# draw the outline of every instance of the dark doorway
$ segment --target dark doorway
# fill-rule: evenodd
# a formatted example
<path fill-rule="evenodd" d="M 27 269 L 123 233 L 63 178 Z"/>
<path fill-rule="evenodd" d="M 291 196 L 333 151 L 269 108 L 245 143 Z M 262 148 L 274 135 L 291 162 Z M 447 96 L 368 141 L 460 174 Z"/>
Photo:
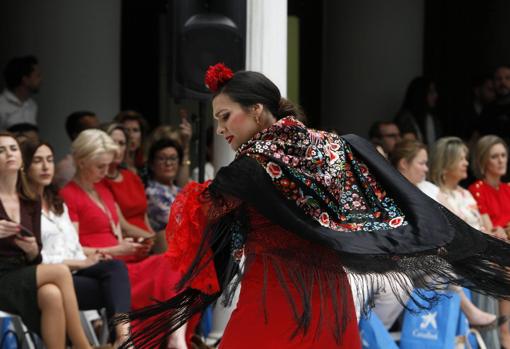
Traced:
<path fill-rule="evenodd" d="M 319 127 L 321 114 L 322 68 L 322 40 L 323 0 L 310 1 L 304 0 L 288 0 L 288 12 L 289 16 L 297 16 L 299 21 L 299 101 L 306 113 L 311 127 Z"/>
<path fill-rule="evenodd" d="M 160 35 L 159 22 L 160 15 L 166 11 L 166 1 L 162 0 L 154 1 L 122 0 L 121 47 L 121 110 L 131 109 L 142 113 L 153 128 L 159 123 L 159 72 Z"/>
<path fill-rule="evenodd" d="M 451 135 L 458 135 L 459 126 L 465 122 L 463 113 L 465 106 L 472 102 L 472 82 L 482 76 L 491 75 L 496 67 L 500 64 L 508 64 L 510 60 L 510 42 L 507 36 L 510 27 L 510 23 L 507 18 L 510 10 L 510 2 L 506 0 L 479 1 L 458 3 L 446 0 L 427 0 L 425 11 L 424 74 L 436 79 L 439 85 L 443 120 L 447 127 L 446 132 Z"/>

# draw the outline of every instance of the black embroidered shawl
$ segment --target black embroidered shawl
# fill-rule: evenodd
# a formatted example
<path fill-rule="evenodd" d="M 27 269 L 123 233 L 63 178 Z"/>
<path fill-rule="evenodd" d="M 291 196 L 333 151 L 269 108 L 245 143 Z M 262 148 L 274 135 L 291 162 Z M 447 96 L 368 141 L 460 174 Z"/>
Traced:
<path fill-rule="evenodd" d="M 129 320 L 152 320 L 151 331 L 140 331 L 132 335 L 139 347 L 150 346 L 187 321 L 190 316 L 218 298 L 220 292 L 211 295 L 189 287 L 189 282 L 198 276 L 208 262 L 214 262 L 216 273 L 227 303 L 230 299 L 235 287 L 242 277 L 238 253 L 249 234 L 249 228 L 243 229 L 243 207 L 248 204 L 270 220 L 306 240 L 315 242 L 336 252 L 343 266 L 353 274 L 355 282 L 351 285 L 365 301 L 366 306 L 371 306 L 369 295 L 387 279 L 392 286 L 407 290 L 410 295 L 414 285 L 431 289 L 443 288 L 446 283 L 454 283 L 499 298 L 510 298 L 510 281 L 506 268 L 510 266 L 510 244 L 474 229 L 411 184 L 382 157 L 378 154 L 370 143 L 354 135 L 341 136 L 309 129 L 291 117 L 287 117 L 256 135 L 238 150 L 236 158 L 229 166 L 222 168 L 203 195 L 210 208 L 210 218 L 193 264 L 179 285 L 182 290 L 178 297 L 158 303 L 151 307 L 130 314 Z M 304 323 L 309 314 L 304 311 L 297 323 Z M 302 297 L 311 297 L 304 292 Z"/>

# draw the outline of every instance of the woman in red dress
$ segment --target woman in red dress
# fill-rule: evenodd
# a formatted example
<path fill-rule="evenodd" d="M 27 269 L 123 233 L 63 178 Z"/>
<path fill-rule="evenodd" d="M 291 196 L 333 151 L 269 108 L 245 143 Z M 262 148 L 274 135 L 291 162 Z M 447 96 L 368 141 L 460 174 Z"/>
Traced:
<path fill-rule="evenodd" d="M 107 173 L 108 168 L 116 153 L 118 147 L 105 132 L 98 130 L 85 130 L 72 142 L 72 152 L 77 168 L 76 176 L 59 192 L 68 207 L 70 218 L 76 226 L 85 253 L 101 253 L 125 260 L 127 264 L 131 287 L 132 308 L 138 309 L 155 303 L 155 300 L 166 299 L 176 295 L 174 286 L 179 279 L 179 274 L 168 272 L 172 268 L 168 259 L 163 255 L 148 256 L 152 243 L 123 237 L 116 202 L 111 192 L 101 181 Z M 185 339 L 181 337 L 174 337 L 177 342 Z M 180 348 L 183 344 L 177 343 L 174 348 Z"/>
<path fill-rule="evenodd" d="M 502 181 L 502 177 L 506 174 L 508 158 L 507 144 L 500 137 L 492 135 L 487 135 L 478 140 L 475 150 L 473 168 L 476 175 L 479 179 L 470 186 L 469 190 L 477 202 L 480 213 L 485 226 L 487 226 L 489 231 L 500 236 L 507 236 L 510 231 L 510 183 L 506 183 Z M 500 326 L 500 339 L 502 348 L 510 348 L 510 329 L 508 321 Z M 506 300 L 500 300 L 499 305 L 500 314 L 510 316 L 510 302 Z"/>
<path fill-rule="evenodd" d="M 150 225 L 147 213 L 148 204 L 145 194 L 144 186 L 139 176 L 132 171 L 122 167 L 126 158 L 126 151 L 129 147 L 129 138 L 125 129 L 121 124 L 113 123 L 107 127 L 106 131 L 119 148 L 114 159 L 109 166 L 108 173 L 105 177 L 102 182 L 111 191 L 120 210 L 121 227 L 127 236 L 138 238 L 155 238 L 154 246 L 152 248 L 152 252 L 157 253 L 163 253 L 166 249 L 166 242 L 163 231 L 155 233 Z"/>
<path fill-rule="evenodd" d="M 123 125 L 129 136 L 129 147 L 127 150 L 126 163 L 129 169 L 136 173 L 137 171 L 142 169 L 145 163 L 144 154 L 144 145 L 148 127 L 147 122 L 141 114 L 133 110 L 123 110 L 113 120 Z"/>
<path fill-rule="evenodd" d="M 167 256 L 183 277 L 177 286 L 180 292 L 176 297 L 130 314 L 124 320 L 148 321 L 147 325 L 132 333 L 131 339 L 137 348 L 154 347 L 189 318 L 222 296 L 228 304 L 242 279 L 240 297 L 220 345 L 221 349 L 254 348 L 361 348 L 350 285 L 344 267 L 362 277 L 367 277 L 366 283 L 352 285 L 356 292 L 363 293 L 367 284 L 376 287 L 387 279 L 392 290 L 397 285 L 412 291 L 408 279 L 433 288 L 452 282 L 491 294 L 508 296 L 510 288 L 505 269 L 510 262 L 509 245 L 472 228 L 427 197 L 400 175 L 367 141 L 352 135 L 344 137 L 307 128 L 292 116 L 298 113 L 295 107 L 282 98 L 276 85 L 260 73 L 246 71 L 234 74 L 221 63 L 208 69 L 206 84 L 213 93 L 213 114 L 217 122 L 217 131 L 236 151 L 236 160 L 220 170 L 212 182 L 186 185 L 173 203 L 167 230 L 169 245 Z"/>

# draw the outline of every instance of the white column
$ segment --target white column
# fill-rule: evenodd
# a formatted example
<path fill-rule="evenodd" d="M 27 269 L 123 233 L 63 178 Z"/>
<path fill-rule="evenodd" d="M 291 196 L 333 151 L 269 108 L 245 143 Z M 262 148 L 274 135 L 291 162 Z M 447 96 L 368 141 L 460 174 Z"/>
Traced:
<path fill-rule="evenodd" d="M 257 71 L 263 73 L 279 87 L 282 96 L 286 96 L 287 88 L 287 0 L 247 0 L 246 70 Z M 224 329 L 237 302 L 235 298 L 231 307 L 226 308 L 218 302 L 214 308 L 212 330 L 206 343 L 213 344 L 217 339 L 222 337 Z M 214 144 L 214 156 L 216 169 L 229 163 L 234 159 L 234 153 L 223 139 L 216 137 Z M 240 293 L 238 288 L 236 297 Z"/>
<path fill-rule="evenodd" d="M 287 90 L 287 21 L 288 15 L 287 4 L 287 0 L 248 0 L 247 31 L 246 60 L 246 69 L 260 72 L 264 74 L 278 86 L 281 92 L 282 96 L 286 96 Z"/>
<path fill-rule="evenodd" d="M 247 0 L 247 22 L 246 45 L 246 70 L 258 71 L 264 74 L 278 86 L 281 92 L 282 96 L 286 96 L 287 92 L 287 0 Z M 214 164 L 216 169 L 226 165 L 232 161 L 234 157 L 234 153 L 222 138 L 216 137 L 214 144 Z"/>

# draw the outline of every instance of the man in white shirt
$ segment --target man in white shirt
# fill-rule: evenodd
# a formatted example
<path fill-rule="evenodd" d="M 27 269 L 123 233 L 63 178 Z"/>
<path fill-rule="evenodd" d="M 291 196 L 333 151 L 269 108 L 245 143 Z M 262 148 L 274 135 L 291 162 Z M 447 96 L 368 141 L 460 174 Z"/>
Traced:
<path fill-rule="evenodd" d="M 4 70 L 4 76 L 6 87 L 0 96 L 0 130 L 4 130 L 15 124 L 26 123 L 37 125 L 37 105 L 31 96 L 38 92 L 42 80 L 42 76 L 37 59 L 33 56 L 26 56 L 24 57 L 15 57 L 8 62 Z"/>

